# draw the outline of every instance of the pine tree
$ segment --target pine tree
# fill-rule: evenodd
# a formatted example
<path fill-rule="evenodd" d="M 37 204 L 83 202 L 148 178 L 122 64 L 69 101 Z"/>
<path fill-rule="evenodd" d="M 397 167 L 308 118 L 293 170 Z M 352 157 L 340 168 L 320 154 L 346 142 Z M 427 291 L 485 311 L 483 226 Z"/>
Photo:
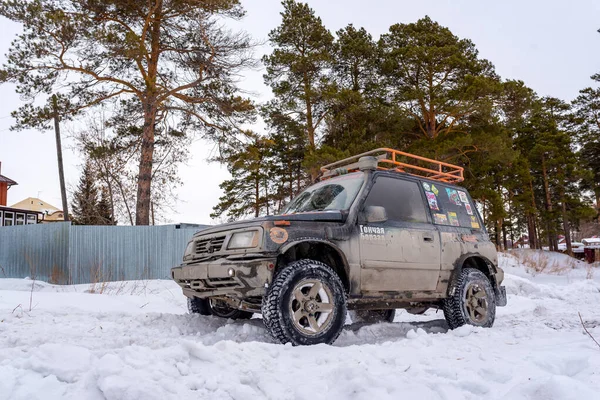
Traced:
<path fill-rule="evenodd" d="M 328 102 L 328 95 L 331 88 L 330 72 L 334 37 L 325 27 L 321 20 L 307 4 L 289 0 L 283 0 L 282 23 L 269 33 L 269 40 L 274 49 L 273 54 L 263 56 L 263 62 L 266 66 L 265 83 L 270 86 L 275 97 L 270 107 L 293 116 L 303 127 L 306 133 L 308 152 L 315 153 L 317 141 L 317 132 L 329 111 Z M 312 178 L 317 177 L 317 169 L 313 166 L 311 173 Z"/>
<path fill-rule="evenodd" d="M 578 124 L 578 143 L 581 148 L 579 155 L 582 163 L 589 172 L 585 178 L 583 184 L 583 189 L 591 191 L 594 195 L 597 213 L 597 219 L 600 224 L 600 88 L 595 88 L 589 87 L 581 90 L 579 95 L 573 103 L 575 110 L 576 123 Z M 596 74 L 591 77 L 595 84 L 600 84 L 600 74 Z"/>
<path fill-rule="evenodd" d="M 212 218 L 217 218 L 225 214 L 229 220 L 240 219 L 252 215 L 256 218 L 263 213 L 269 214 L 269 178 L 268 174 L 270 167 L 268 161 L 270 141 L 255 135 L 250 143 L 233 149 L 224 150 L 221 161 L 227 163 L 231 178 L 221 183 L 220 187 L 224 192 L 218 203 L 213 209 Z"/>
<path fill-rule="evenodd" d="M 413 117 L 418 129 L 413 133 L 422 138 L 430 140 L 455 132 L 467 133 L 460 124 L 470 116 L 477 113 L 486 113 L 492 106 L 494 97 L 498 94 L 500 87 L 493 65 L 489 61 L 479 58 L 475 46 L 470 40 L 458 38 L 448 29 L 426 17 L 414 23 L 392 25 L 389 29 L 389 33 L 382 35 L 379 41 L 380 55 L 379 72 L 386 87 L 388 100 L 398 103 L 407 114 Z"/>
<path fill-rule="evenodd" d="M 114 220 L 112 211 L 111 210 L 110 196 L 106 187 L 102 187 L 100 194 L 100 199 L 96 206 L 95 225 L 115 225 L 116 223 Z"/>
<path fill-rule="evenodd" d="M 177 121 L 178 130 L 200 132 L 217 141 L 254 115 L 252 103 L 239 95 L 235 78 L 241 70 L 254 64 L 251 52 L 253 45 L 247 34 L 230 32 L 222 23 L 226 19 L 239 20 L 245 14 L 238 0 L 214 0 L 140 1 L 122 0 L 100 1 L 58 0 L 15 0 L 0 2 L 0 15 L 22 26 L 23 30 L 12 43 L 0 74 L 0 82 L 14 82 L 21 97 L 30 101 L 14 113 L 18 127 L 47 127 L 47 111 L 34 105 L 37 97 L 58 91 L 65 105 L 62 109 L 67 116 L 100 104 L 117 104 L 116 112 L 125 111 L 133 125 L 141 126 L 137 177 L 136 225 L 149 225 L 154 161 L 161 159 L 155 152 L 156 129 L 168 120 Z"/>
<path fill-rule="evenodd" d="M 72 211 L 72 220 L 75 225 L 95 225 L 97 221 L 98 191 L 95 185 L 95 177 L 93 176 L 92 169 L 89 162 L 86 162 L 81 175 L 79 183 L 76 190 L 73 194 Z"/>

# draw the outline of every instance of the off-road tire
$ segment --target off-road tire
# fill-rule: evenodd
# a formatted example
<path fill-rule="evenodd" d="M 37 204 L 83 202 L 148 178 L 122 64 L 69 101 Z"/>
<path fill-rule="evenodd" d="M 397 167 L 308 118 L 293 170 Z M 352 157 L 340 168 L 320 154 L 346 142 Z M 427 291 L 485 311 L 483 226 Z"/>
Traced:
<path fill-rule="evenodd" d="M 202 299 L 194 297 L 195 298 L 189 298 L 188 296 L 187 301 L 188 310 L 190 314 L 198 314 L 206 316 L 212 315 L 209 303 L 207 299 Z"/>
<path fill-rule="evenodd" d="M 322 262 L 308 259 L 304 259 L 291 263 L 283 268 L 275 277 L 262 301 L 262 309 L 263 321 L 268 331 L 273 338 L 283 344 L 290 342 L 294 345 L 311 345 L 323 343 L 331 344 L 338 338 L 344 327 L 347 310 L 346 301 L 346 296 L 342 282 L 334 270 Z M 319 295 L 314 299 L 320 299 L 321 305 L 326 304 L 331 311 L 321 313 L 317 311 L 312 318 L 321 319 L 326 316 L 323 329 L 312 334 L 304 333 L 298 326 L 291 311 L 297 297 L 293 291 L 305 282 L 319 283 L 326 292 L 331 294 L 331 298 L 324 300 Z"/>
<path fill-rule="evenodd" d="M 364 324 L 373 324 L 381 322 L 387 322 L 392 323 L 395 317 L 395 309 L 388 309 L 386 310 L 351 310 L 348 312 L 350 317 L 353 324 L 357 323 Z"/>
<path fill-rule="evenodd" d="M 454 283 L 454 294 L 443 301 L 443 307 L 444 315 L 450 329 L 454 329 L 467 324 L 482 327 L 492 327 L 495 319 L 496 305 L 495 293 L 489 279 L 481 271 L 471 268 L 464 268 Z M 486 302 L 486 314 L 479 313 L 480 320 L 473 319 L 469 311 L 469 305 L 468 292 L 470 288 L 478 288 L 477 293 L 485 292 L 476 301 Z"/>
<path fill-rule="evenodd" d="M 228 308 L 225 310 L 219 309 L 215 309 L 211 304 L 210 300 L 208 299 L 192 298 L 194 299 L 188 298 L 187 302 L 188 304 L 188 309 L 191 315 L 195 313 L 206 316 L 211 315 L 218 317 L 232 319 L 249 319 L 252 317 L 253 313 L 240 310 L 236 310 L 232 308 Z"/>

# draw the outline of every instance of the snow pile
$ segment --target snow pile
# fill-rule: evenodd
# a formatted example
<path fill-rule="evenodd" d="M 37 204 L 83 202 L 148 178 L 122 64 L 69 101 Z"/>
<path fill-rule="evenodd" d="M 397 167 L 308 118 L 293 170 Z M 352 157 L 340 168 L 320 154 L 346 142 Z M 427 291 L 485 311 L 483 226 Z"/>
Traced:
<path fill-rule="evenodd" d="M 272 343 L 259 318 L 238 322 L 187 314 L 184 298 L 176 285 L 169 281 L 113 283 L 103 288 L 103 294 L 90 294 L 90 285 L 58 286 L 27 280 L 0 279 L 0 399 L 213 399 L 390 399 L 407 398 L 430 399 L 594 399 L 600 392 L 600 350 L 583 331 L 578 314 L 582 314 L 590 333 L 600 340 L 600 272 L 587 280 L 586 266 L 579 265 L 557 274 L 530 271 L 515 256 L 509 255 L 499 258 L 505 271 L 509 305 L 498 310 L 495 328 L 484 329 L 467 326 L 449 332 L 440 311 L 430 310 L 423 316 L 413 316 L 398 310 L 395 322 L 364 326 L 348 325 L 334 346 L 293 347 Z"/>

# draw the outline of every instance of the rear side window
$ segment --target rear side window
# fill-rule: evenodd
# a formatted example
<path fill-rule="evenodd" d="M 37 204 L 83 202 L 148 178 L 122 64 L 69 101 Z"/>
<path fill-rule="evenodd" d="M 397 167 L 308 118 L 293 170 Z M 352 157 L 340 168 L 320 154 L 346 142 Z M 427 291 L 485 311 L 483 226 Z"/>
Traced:
<path fill-rule="evenodd" d="M 442 225 L 459 226 L 474 229 L 481 229 L 474 206 L 468 197 L 466 191 L 460 189 L 448 187 L 440 184 L 428 182 L 421 182 L 426 195 L 428 204 L 435 224 Z"/>
<path fill-rule="evenodd" d="M 382 176 L 377 178 L 365 202 L 365 206 L 381 206 L 386 209 L 388 220 L 410 222 L 427 223 L 426 209 L 417 183 L 416 182 Z"/>

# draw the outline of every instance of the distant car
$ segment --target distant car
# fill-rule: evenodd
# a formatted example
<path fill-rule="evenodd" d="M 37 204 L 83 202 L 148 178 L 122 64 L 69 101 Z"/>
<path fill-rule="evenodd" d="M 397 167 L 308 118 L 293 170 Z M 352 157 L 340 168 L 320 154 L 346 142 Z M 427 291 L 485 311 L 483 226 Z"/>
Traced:
<path fill-rule="evenodd" d="M 583 256 L 584 252 L 584 243 L 580 242 L 572 242 L 571 246 L 572 246 L 573 255 L 576 256 Z M 567 251 L 567 247 L 566 243 L 559 243 L 558 246 L 558 250 L 562 252 L 566 252 Z"/>
<path fill-rule="evenodd" d="M 462 181 L 462 168 L 387 149 L 378 149 L 323 167 L 320 181 L 299 194 L 281 214 L 217 226 L 197 233 L 188 244 L 182 264 L 172 269 L 172 277 L 182 288 L 191 312 L 227 318 L 250 318 L 253 313 L 262 313 L 264 324 L 273 337 L 280 342 L 301 345 L 334 342 L 343 328 L 348 308 L 353 321 L 393 321 L 394 309 L 405 308 L 409 313 L 421 314 L 431 307 L 442 309 L 449 326 L 453 329 L 465 324 L 491 328 L 495 318 L 496 306 L 506 306 L 506 291 L 503 285 L 504 272 L 498 265 L 496 249 L 467 190 L 452 183 Z M 424 161 L 434 163 L 435 170 L 422 167 Z M 415 159 L 416 166 L 406 164 L 410 158 Z"/>

